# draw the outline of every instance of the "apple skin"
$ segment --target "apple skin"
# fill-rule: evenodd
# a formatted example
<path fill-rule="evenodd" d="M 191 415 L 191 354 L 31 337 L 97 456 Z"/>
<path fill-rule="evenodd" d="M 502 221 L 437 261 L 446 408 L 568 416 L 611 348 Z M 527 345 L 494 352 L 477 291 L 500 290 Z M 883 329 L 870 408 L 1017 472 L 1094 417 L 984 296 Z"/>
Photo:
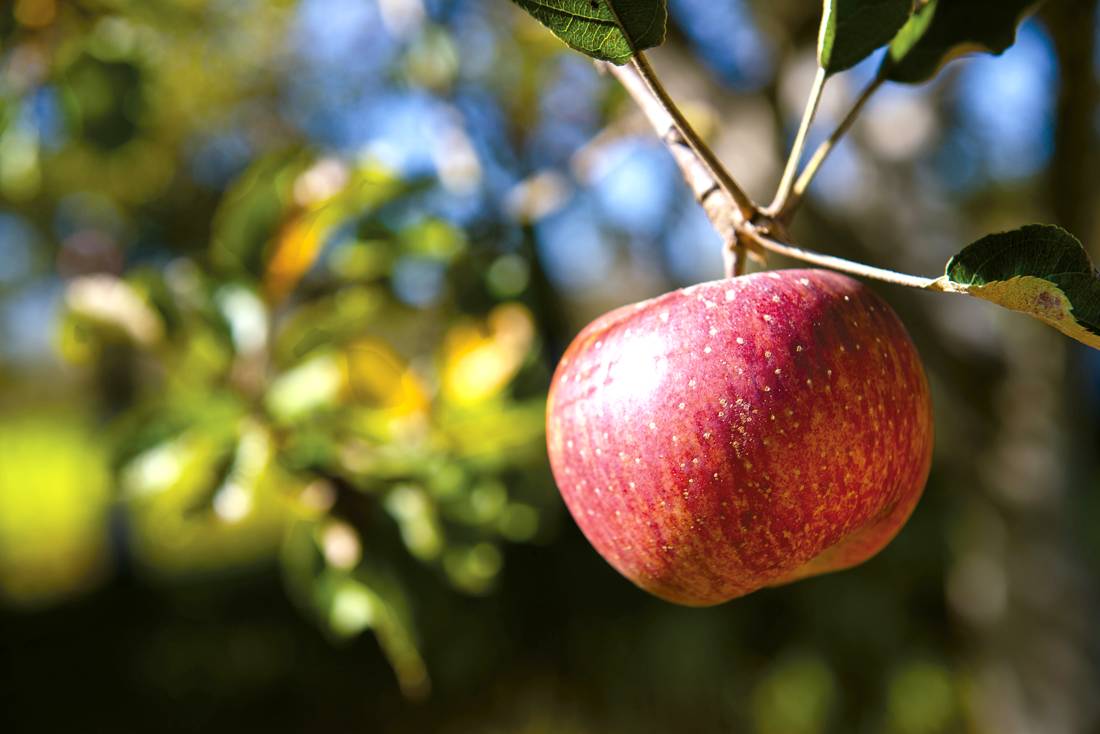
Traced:
<path fill-rule="evenodd" d="M 838 273 L 813 269 L 772 271 L 702 284 L 612 311 L 583 329 L 566 351 L 552 380 L 547 409 L 547 442 L 553 473 L 565 503 L 587 539 L 616 570 L 640 587 L 668 601 L 693 606 L 715 605 L 761 588 L 856 565 L 873 556 L 899 532 L 918 502 L 929 473 L 933 442 L 932 411 L 928 385 L 917 351 L 895 312 L 865 285 Z"/>

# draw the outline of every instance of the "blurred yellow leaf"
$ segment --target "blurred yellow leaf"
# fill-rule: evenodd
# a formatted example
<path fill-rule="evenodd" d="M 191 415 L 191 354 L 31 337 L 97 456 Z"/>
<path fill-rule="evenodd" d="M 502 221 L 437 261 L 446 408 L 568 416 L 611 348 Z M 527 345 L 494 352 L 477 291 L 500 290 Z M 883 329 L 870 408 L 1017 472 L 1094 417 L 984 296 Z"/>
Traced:
<path fill-rule="evenodd" d="M 323 209 L 312 211 L 300 211 L 291 215 L 279 230 L 265 274 L 264 289 L 269 303 L 276 304 L 284 300 L 295 287 L 301 278 L 313 265 L 334 223 L 331 213 Z"/>
<path fill-rule="evenodd" d="M 443 397 L 450 402 L 462 405 L 478 403 L 498 395 L 516 374 L 530 350 L 534 339 L 534 320 L 525 306 L 515 303 L 497 306 L 490 314 L 486 323 L 463 322 L 452 328 L 447 336 L 444 348 Z"/>
<path fill-rule="evenodd" d="M 346 351 L 348 387 L 354 400 L 373 404 L 386 410 L 396 417 L 426 414 L 430 403 L 430 397 L 427 389 L 419 378 L 398 354 L 384 342 L 374 339 L 364 338 L 350 345 Z"/>
<path fill-rule="evenodd" d="M 315 263 L 334 229 L 350 217 L 384 202 L 399 190 L 399 182 L 385 172 L 369 166 L 354 171 L 337 158 L 323 158 L 298 175 L 292 187 L 293 202 L 286 202 L 288 211 L 273 240 L 264 273 L 264 291 L 270 303 L 277 304 L 286 298 Z M 441 250 L 449 254 L 460 246 L 452 241 L 458 236 L 449 231 L 441 234 L 433 230 L 425 239 L 424 246 L 430 251 Z"/>

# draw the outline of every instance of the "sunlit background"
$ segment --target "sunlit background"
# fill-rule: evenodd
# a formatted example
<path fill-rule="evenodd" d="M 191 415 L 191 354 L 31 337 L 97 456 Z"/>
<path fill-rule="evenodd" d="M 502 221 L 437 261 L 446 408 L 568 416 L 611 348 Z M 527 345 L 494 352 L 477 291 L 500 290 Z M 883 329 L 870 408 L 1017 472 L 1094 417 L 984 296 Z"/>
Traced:
<path fill-rule="evenodd" d="M 542 432 L 545 389 L 558 354 L 586 321 L 607 309 L 721 274 L 719 243 L 664 152 L 620 89 L 504 0 L 7 0 L 0 10 L 0 731 L 654 732 L 1075 734 L 1100 731 L 1100 470 L 1100 357 L 1037 323 L 981 303 L 875 285 L 905 319 L 930 370 L 937 415 L 936 460 L 925 498 L 899 540 L 865 566 L 703 610 L 677 608 L 639 593 L 595 555 L 565 513 L 548 472 Z M 884 88 L 822 171 L 794 233 L 805 246 L 930 276 L 974 236 L 1031 222 L 1057 222 L 1073 230 L 1098 255 L 1096 7 L 1091 1 L 1052 0 L 1003 57 L 959 61 L 928 86 Z M 671 0 L 672 37 L 651 59 L 687 113 L 754 196 L 770 195 L 812 79 L 819 2 Z M 875 70 L 875 58 L 832 82 L 822 108 L 819 140 Z"/>

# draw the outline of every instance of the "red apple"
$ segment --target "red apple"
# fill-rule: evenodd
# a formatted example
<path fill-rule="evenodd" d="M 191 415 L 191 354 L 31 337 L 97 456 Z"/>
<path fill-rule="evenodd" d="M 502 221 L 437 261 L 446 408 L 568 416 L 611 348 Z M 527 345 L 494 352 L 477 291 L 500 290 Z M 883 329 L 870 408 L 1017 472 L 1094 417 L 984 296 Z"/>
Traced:
<path fill-rule="evenodd" d="M 932 449 L 932 409 L 927 381 L 917 351 L 894 311 L 868 288 L 847 276 L 821 270 L 783 270 L 700 284 L 610 312 L 587 326 L 567 349 L 552 381 L 547 414 L 548 448 L 554 476 L 567 506 L 588 540 L 613 567 L 640 587 L 668 601 L 697 606 L 717 604 L 764 587 L 856 565 L 877 553 L 897 534 L 918 502 L 928 475 Z"/>

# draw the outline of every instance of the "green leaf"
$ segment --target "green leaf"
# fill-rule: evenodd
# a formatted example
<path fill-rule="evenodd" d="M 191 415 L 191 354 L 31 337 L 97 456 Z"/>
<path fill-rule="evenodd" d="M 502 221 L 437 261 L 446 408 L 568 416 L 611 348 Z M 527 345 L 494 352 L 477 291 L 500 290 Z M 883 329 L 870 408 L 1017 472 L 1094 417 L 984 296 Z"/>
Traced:
<path fill-rule="evenodd" d="M 830 74 L 845 70 L 857 64 L 877 49 L 888 43 L 909 18 L 913 5 L 912 0 L 825 0 L 819 38 L 818 53 L 819 65 Z"/>
<path fill-rule="evenodd" d="M 979 51 L 1000 54 L 1014 43 L 1016 30 L 1027 9 L 1037 4 L 1037 0 L 928 0 L 904 25 L 891 42 L 881 73 L 889 80 L 904 83 L 920 83 L 933 77 L 943 65 L 960 56 Z"/>
<path fill-rule="evenodd" d="M 989 235 L 973 243 L 949 261 L 945 276 L 936 281 L 935 287 L 940 290 L 965 293 L 1038 318 L 1073 338 L 1100 350 L 1100 279 L 1081 244 L 1073 235 L 1058 227 L 1049 225 L 1030 225 L 1013 231 Z"/>
<path fill-rule="evenodd" d="M 594 58 L 620 64 L 627 62 L 636 52 L 659 45 L 664 41 L 667 21 L 667 0 L 512 0 L 547 27 L 571 47 Z"/>

